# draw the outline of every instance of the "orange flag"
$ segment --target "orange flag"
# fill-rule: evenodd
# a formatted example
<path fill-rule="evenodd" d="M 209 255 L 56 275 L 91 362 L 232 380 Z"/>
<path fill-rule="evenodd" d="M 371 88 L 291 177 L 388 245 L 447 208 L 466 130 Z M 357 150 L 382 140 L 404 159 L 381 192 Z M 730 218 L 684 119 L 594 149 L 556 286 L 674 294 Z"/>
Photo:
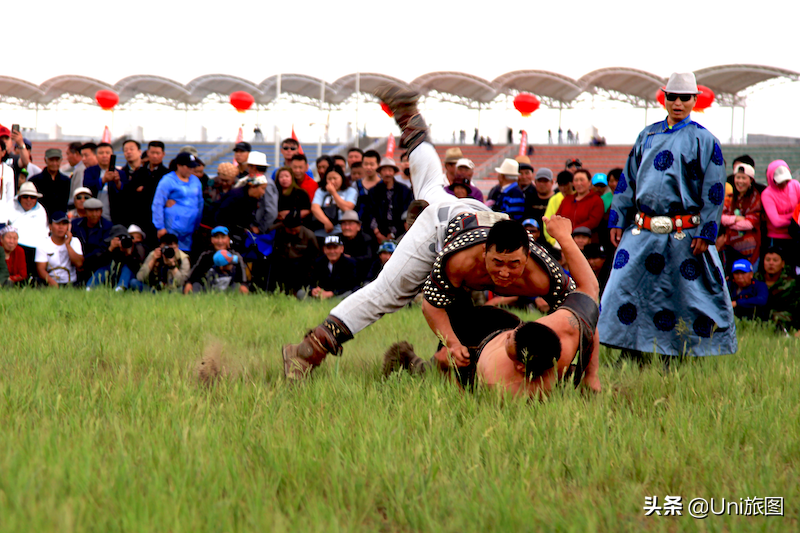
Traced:
<path fill-rule="evenodd" d="M 107 143 L 111 143 L 111 134 L 109 129 L 108 126 L 104 126 L 104 131 L 102 135 L 101 142 Z"/>
<path fill-rule="evenodd" d="M 236 143 L 243 142 L 243 131 L 241 127 L 238 129 L 238 133 L 236 139 Z"/>
<path fill-rule="evenodd" d="M 304 154 L 303 148 L 302 147 L 299 142 L 294 130 L 294 129 L 292 124 L 291 138 L 298 142 L 298 148 L 299 154 Z"/>

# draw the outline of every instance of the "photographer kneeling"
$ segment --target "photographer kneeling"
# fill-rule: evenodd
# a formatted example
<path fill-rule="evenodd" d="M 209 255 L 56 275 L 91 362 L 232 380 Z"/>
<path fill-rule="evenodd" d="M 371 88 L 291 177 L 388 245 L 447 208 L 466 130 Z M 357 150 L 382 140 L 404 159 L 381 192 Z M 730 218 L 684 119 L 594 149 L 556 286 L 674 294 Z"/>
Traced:
<path fill-rule="evenodd" d="M 152 291 L 181 289 L 188 278 L 191 266 L 189 256 L 179 249 L 177 236 L 167 233 L 160 238 L 160 246 L 156 248 L 147 256 L 138 272 L 135 280 L 131 280 L 130 288 L 141 291 L 147 286 Z"/>

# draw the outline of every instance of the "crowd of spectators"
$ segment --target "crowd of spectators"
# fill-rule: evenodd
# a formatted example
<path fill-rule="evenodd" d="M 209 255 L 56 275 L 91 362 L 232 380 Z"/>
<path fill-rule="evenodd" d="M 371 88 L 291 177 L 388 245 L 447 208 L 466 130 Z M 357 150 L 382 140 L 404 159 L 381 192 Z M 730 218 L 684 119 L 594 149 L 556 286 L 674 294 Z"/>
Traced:
<path fill-rule="evenodd" d="M 375 152 L 351 148 L 345 156 L 320 156 L 313 172 L 296 139 L 285 139 L 280 146 L 282 161 L 270 174 L 267 156 L 241 141 L 234 146 L 232 162 L 219 163 L 215 178 L 209 178 L 195 148 L 187 145 L 166 165 L 164 143 L 151 140 L 143 151 L 137 140 L 123 142 L 124 165 L 116 165 L 111 144 L 71 143 L 64 155 L 57 148 L 45 151 L 45 168 L 34 167 L 30 157 L 31 146 L 18 134 L 0 126 L 0 255 L 0 283 L 7 285 L 79 286 L 89 290 L 102 283 L 120 290 L 174 290 L 179 292 L 278 290 L 304 298 L 343 297 L 374 279 L 425 204 L 413 201 L 407 155 L 402 153 L 398 163 Z M 766 186 L 757 182 L 754 160 L 744 154 L 732 163 L 717 240 L 736 316 L 774 322 L 781 330 L 800 329 L 797 243 L 800 236 L 800 186 L 783 160 L 773 161 L 765 171 Z M 622 169 L 592 174 L 579 159 L 567 159 L 563 169 L 534 168 L 528 156 L 504 160 L 497 169 L 497 185 L 485 196 L 471 181 L 476 166 L 456 148 L 449 148 L 444 157 L 445 190 L 456 197 L 473 198 L 524 223 L 535 239 L 565 265 L 554 239 L 548 233 L 544 218 L 557 214 L 573 221 L 573 236 L 604 288 L 615 257 L 608 230 L 608 212 Z M 544 302 L 488 296 L 489 303 L 529 305 L 545 311 Z"/>
<path fill-rule="evenodd" d="M 207 291 L 281 290 L 299 297 L 343 297 L 374 279 L 409 226 L 409 206 L 415 215 L 421 208 L 412 204 L 406 158 L 399 165 L 373 151 L 350 150 L 347 157 L 318 157 L 314 174 L 294 138 L 281 142 L 282 163 L 270 175 L 267 154 L 253 150 L 247 141 L 235 144 L 232 162 L 219 163 L 216 177 L 210 180 L 195 148 L 185 145 L 171 162 L 164 162 L 165 143 L 151 140 L 143 151 L 139 142 L 130 140 L 123 142 L 124 165 L 116 165 L 111 144 L 73 143 L 67 148 L 66 162 L 60 149 L 48 149 L 45 155 L 46 167 L 33 173 L 19 134 L 0 127 L 0 257 L 0 284 L 7 286 L 73 286 L 90 290 L 105 284 L 117 291 L 178 291 L 185 294 Z"/>

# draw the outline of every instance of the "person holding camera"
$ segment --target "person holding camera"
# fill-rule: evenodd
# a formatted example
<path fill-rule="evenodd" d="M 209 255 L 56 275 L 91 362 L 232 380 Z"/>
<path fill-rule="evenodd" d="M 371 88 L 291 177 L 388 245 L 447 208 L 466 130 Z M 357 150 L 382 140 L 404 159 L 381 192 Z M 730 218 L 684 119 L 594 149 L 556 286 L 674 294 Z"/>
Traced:
<path fill-rule="evenodd" d="M 140 243 L 135 245 L 132 238 L 123 225 L 114 225 L 106 239 L 107 251 L 104 255 L 108 263 L 95 271 L 87 284 L 87 291 L 98 285 L 107 283 L 114 286 L 117 293 L 128 289 L 131 281 L 139 270 L 144 256 L 144 248 Z"/>
<path fill-rule="evenodd" d="M 167 233 L 160 238 L 160 246 L 156 248 L 147 255 L 138 272 L 135 280 L 131 280 L 130 288 L 141 291 L 147 286 L 152 291 L 181 289 L 190 275 L 190 260 L 188 255 L 179 249 L 177 236 Z"/>

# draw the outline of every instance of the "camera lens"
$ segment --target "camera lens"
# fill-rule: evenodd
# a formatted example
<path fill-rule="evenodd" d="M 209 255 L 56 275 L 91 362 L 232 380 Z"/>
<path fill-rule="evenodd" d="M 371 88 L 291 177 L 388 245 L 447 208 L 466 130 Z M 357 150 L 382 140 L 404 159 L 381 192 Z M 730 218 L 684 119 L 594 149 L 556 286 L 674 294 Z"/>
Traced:
<path fill-rule="evenodd" d="M 123 236 L 121 237 L 120 238 L 120 246 L 125 249 L 130 248 L 131 248 L 133 244 L 133 239 L 129 236 Z"/>
<path fill-rule="evenodd" d="M 162 255 L 167 259 L 171 259 L 175 257 L 175 251 L 172 247 L 166 246 L 162 248 Z"/>

